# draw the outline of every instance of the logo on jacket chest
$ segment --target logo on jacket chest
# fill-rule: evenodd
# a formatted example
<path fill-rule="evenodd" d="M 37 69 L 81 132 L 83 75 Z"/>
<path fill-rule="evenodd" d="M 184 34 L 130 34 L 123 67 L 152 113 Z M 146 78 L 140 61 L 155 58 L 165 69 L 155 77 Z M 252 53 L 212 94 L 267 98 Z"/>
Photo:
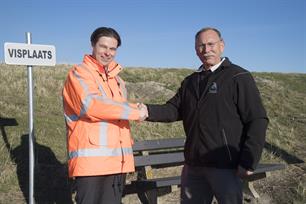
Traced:
<path fill-rule="evenodd" d="M 217 93 L 218 89 L 217 84 L 216 82 L 212 82 L 212 83 L 209 88 L 208 91 L 208 93 Z"/>

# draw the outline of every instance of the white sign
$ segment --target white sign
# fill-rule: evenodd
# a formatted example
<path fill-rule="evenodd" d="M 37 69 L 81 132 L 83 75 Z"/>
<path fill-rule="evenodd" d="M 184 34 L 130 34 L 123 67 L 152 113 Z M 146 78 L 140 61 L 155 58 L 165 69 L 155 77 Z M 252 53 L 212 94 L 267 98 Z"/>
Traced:
<path fill-rule="evenodd" d="M 36 65 L 51 66 L 55 66 L 56 62 L 56 57 L 55 46 L 49 45 L 28 44 L 20 43 L 10 43 L 6 42 L 4 45 L 5 61 L 6 64 L 23 65 Z"/>

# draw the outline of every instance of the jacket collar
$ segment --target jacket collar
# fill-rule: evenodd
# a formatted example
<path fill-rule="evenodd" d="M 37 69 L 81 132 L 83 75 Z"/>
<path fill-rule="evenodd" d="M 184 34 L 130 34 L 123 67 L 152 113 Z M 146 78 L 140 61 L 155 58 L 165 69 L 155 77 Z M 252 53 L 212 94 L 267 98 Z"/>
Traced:
<path fill-rule="evenodd" d="M 223 62 L 229 59 L 225 57 L 223 58 L 222 58 L 220 62 L 212 67 L 210 69 L 211 72 L 213 72 L 223 65 L 224 63 Z M 204 65 L 203 63 L 196 71 L 197 72 L 201 72 L 205 70 Z"/>
<path fill-rule="evenodd" d="M 119 72 L 123 69 L 121 65 L 120 65 L 114 61 L 111 62 L 108 66 L 108 71 L 106 74 L 105 67 L 98 62 L 90 55 L 85 55 L 83 61 L 84 64 L 88 65 L 88 67 L 94 70 L 108 78 L 112 78 L 118 75 Z"/>
<path fill-rule="evenodd" d="M 228 57 L 224 57 L 224 61 L 223 62 L 220 66 L 221 68 L 221 66 L 225 68 L 228 67 L 230 67 L 232 64 Z"/>

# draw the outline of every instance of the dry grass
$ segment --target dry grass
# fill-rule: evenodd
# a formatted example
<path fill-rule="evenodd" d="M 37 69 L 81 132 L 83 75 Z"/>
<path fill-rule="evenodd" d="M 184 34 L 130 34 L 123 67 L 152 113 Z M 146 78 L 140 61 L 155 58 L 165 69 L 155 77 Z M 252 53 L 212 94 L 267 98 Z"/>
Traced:
<path fill-rule="evenodd" d="M 262 161 L 267 162 L 280 162 L 290 164 L 296 173 L 294 180 L 290 183 L 284 178 L 277 183 L 267 180 L 268 183 L 258 184 L 260 189 L 272 191 L 269 195 L 272 203 L 276 200 L 279 204 L 294 200 L 298 203 L 301 199 L 301 190 L 305 182 L 301 182 L 305 176 L 294 163 L 306 159 L 306 94 L 305 90 L 306 84 L 306 74 L 253 73 L 259 88 L 270 119 L 267 140 L 268 144 L 263 154 Z M 47 202 L 45 199 L 50 199 L 58 203 L 66 203 L 58 198 L 54 200 L 55 193 L 62 192 L 63 198 L 66 198 L 69 187 L 65 179 L 66 147 L 65 129 L 62 111 L 62 105 L 61 90 L 70 65 L 58 65 L 53 68 L 41 68 L 35 67 L 33 72 L 34 86 L 35 138 L 36 136 L 38 173 L 37 177 L 46 183 L 38 183 L 38 197 L 42 203 Z M 19 125 L 1 127 L 0 152 L 0 203 L 25 203 L 25 199 L 20 186 L 20 179 L 17 175 L 19 170 L 26 166 L 26 162 L 22 163 L 19 159 L 27 155 L 27 146 L 22 143 L 22 138 L 28 133 L 27 70 L 24 66 L 8 66 L 0 63 L 0 118 L 8 118 L 15 119 Z M 186 69 L 158 69 L 128 68 L 121 75 L 127 83 L 129 95 L 129 100 L 150 103 L 158 103 L 163 102 L 174 95 L 183 78 L 193 71 Z M 146 122 L 142 123 L 132 122 L 132 130 L 135 140 L 153 139 L 175 137 L 185 137 L 181 122 L 167 124 Z M 279 185 L 288 185 L 291 191 L 283 196 L 278 196 L 279 188 L 275 187 L 276 191 L 269 187 Z M 179 190 L 162 198 L 163 203 L 176 203 Z M 124 203 L 137 203 L 134 195 L 125 198 Z M 285 171 L 276 177 L 293 176 Z M 47 169 L 44 175 L 42 169 Z"/>

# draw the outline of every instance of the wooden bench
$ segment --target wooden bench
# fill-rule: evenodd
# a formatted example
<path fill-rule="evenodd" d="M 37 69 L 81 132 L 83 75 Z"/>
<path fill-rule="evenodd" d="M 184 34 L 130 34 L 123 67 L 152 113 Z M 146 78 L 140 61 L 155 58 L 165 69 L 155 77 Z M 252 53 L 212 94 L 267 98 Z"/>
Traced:
<path fill-rule="evenodd" d="M 180 170 L 177 175 L 162 176 L 153 174 L 153 170 L 169 167 L 176 167 L 184 165 L 184 156 L 183 151 L 185 139 L 183 138 L 171 138 L 169 139 L 165 139 L 141 141 L 135 142 L 133 149 L 135 158 L 135 162 L 137 178 L 126 184 L 124 192 L 124 195 L 129 194 L 137 193 L 138 197 L 142 203 L 157 204 L 158 196 L 161 195 L 172 192 L 176 188 L 180 186 L 181 182 Z M 256 198 L 260 198 L 258 194 L 255 190 L 253 185 L 253 181 L 267 177 L 271 171 L 283 169 L 285 168 L 285 164 L 259 164 L 253 175 L 249 176 L 244 179 L 244 191 L 250 194 Z"/>

